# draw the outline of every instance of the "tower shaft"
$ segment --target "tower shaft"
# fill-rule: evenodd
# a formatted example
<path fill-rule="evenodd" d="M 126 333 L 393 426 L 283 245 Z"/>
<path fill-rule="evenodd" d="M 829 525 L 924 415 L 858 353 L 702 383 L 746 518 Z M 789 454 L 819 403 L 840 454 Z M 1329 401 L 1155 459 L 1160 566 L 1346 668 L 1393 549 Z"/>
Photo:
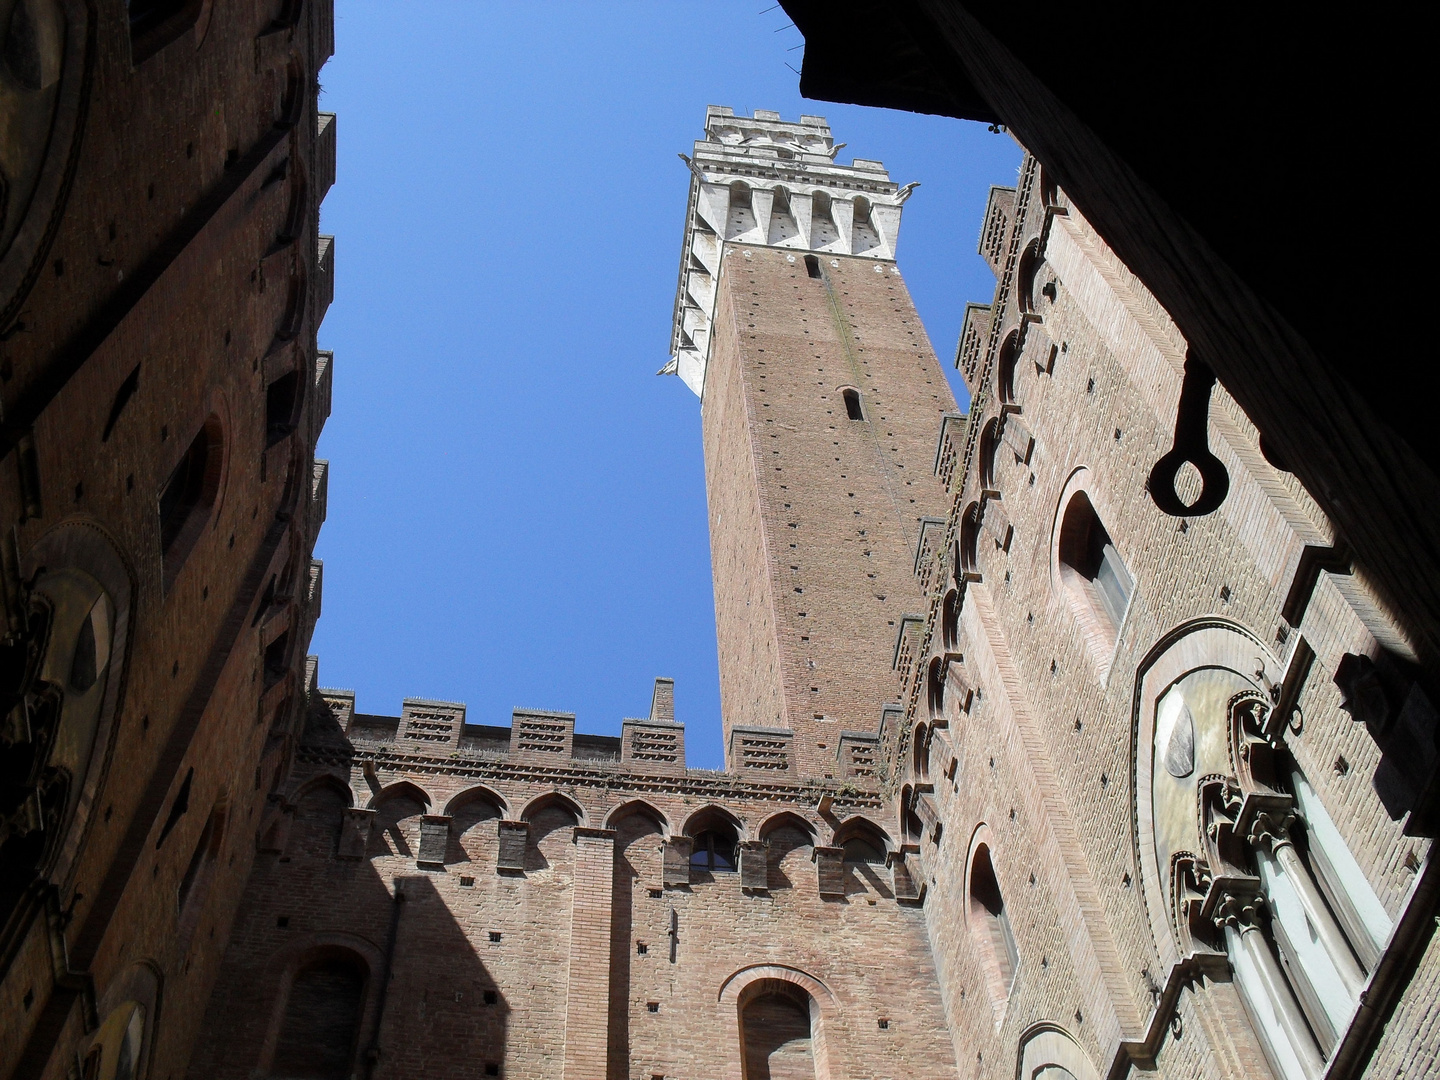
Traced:
<path fill-rule="evenodd" d="M 893 258 L 901 198 L 879 164 L 833 165 L 824 121 L 809 117 L 799 125 L 734 117 L 710 110 L 706 142 L 697 143 L 688 251 L 694 279 L 706 265 L 693 251 L 714 248 L 708 282 L 682 281 L 682 296 L 714 297 L 710 312 L 691 313 L 691 334 L 677 319 L 677 341 L 693 344 L 699 369 L 726 756 L 738 768 L 737 729 L 778 728 L 793 731 L 793 769 L 809 777 L 833 772 L 839 735 L 844 730 L 874 731 L 882 705 L 895 700 L 899 687 L 892 663 L 901 618 L 925 605 L 913 570 L 923 519 L 944 515 L 945 493 L 933 467 L 942 417 L 956 406 Z M 802 172 L 778 153 L 807 139 L 823 140 L 823 165 Z"/>

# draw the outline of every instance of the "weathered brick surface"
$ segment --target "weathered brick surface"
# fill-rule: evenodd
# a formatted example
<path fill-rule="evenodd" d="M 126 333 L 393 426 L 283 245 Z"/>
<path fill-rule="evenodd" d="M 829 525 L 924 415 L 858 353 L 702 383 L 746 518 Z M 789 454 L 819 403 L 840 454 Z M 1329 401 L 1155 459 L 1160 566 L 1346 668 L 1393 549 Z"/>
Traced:
<path fill-rule="evenodd" d="M 0 518 L 6 537 L 5 590 L 11 632 L 23 626 L 26 587 L 43 589 L 40 570 L 97 572 L 87 552 L 110 550 L 128 596 L 107 675 L 114 696 L 88 790 L 62 846 L 75 854 L 68 871 L 31 890 L 31 906 L 0 945 L 0 1076 L 68 1076 L 98 1038 L 94 1023 L 129 997 L 148 1003 L 145 1057 L 150 1076 L 179 1075 L 189 1057 L 274 784 L 284 777 L 307 690 L 305 652 L 313 621 L 310 554 L 322 514 L 311 511 L 314 442 L 328 412 L 328 370 L 316 365 L 316 193 L 305 179 L 315 171 L 315 84 L 332 10 L 326 2 L 306 4 L 297 24 L 264 33 L 276 17 L 272 3 L 190 5 L 191 26 L 159 51 L 133 49 L 124 5 L 29 5 L 66 19 L 62 104 L 79 133 L 71 186 L 49 205 L 8 201 L 9 222 L 23 212 L 51 228 L 27 287 L 14 287 L 10 261 L 25 243 L 0 252 L 0 455 Z M 159 499 L 174 469 L 210 416 L 219 420 L 221 465 L 209 510 L 191 521 L 189 550 L 162 556 Z M 301 390 L 296 407 L 274 427 L 267 422 L 267 386 L 292 371 Z M 22 885 L 9 863 L 0 872 Z"/>
<path fill-rule="evenodd" d="M 899 692 L 891 664 L 898 618 L 923 604 L 913 570 L 922 519 L 944 509 L 944 492 L 932 469 L 941 419 L 956 406 L 896 265 L 867 258 L 821 256 L 823 279 L 809 277 L 802 256 L 779 249 L 730 244 L 725 249 L 703 411 L 724 722 L 730 725 L 787 726 L 796 732 L 796 755 L 802 776 L 832 775 L 840 729 L 874 727 L 880 706 Z M 848 420 L 841 390 L 858 389 L 865 420 Z"/>
<path fill-rule="evenodd" d="M 813 278 L 800 250 L 716 241 L 711 345 L 704 355 L 704 434 L 729 772 L 686 770 L 669 684 L 658 686 L 650 720 L 627 722 L 623 740 L 574 734 L 571 714 L 517 711 L 511 730 L 466 723 L 461 706 L 406 701 L 405 718 L 355 714 L 353 694 L 317 692 L 298 755 L 263 831 L 189 1077 L 240 1079 L 280 1069 L 289 989 L 339 955 L 367 974 L 348 1052 L 378 1077 L 436 1076 L 737 1078 L 766 1064 L 774 1075 L 1008 1078 L 1053 1064 L 1074 1076 L 1263 1077 L 1272 1072 L 1244 996 L 1222 955 L 1182 955 L 1149 798 L 1155 701 L 1166 685 L 1194 667 L 1225 666 L 1285 715 L 1274 738 L 1303 770 L 1396 927 L 1330 1075 L 1426 1076 L 1437 1058 L 1434 868 L 1424 812 L 1383 723 L 1352 720 L 1334 677 L 1346 654 L 1370 657 L 1405 679 L 1406 634 L 1374 599 L 1366 567 L 1314 559 L 1338 538 L 1296 479 L 1266 461 L 1256 428 L 1220 386 L 1213 392 L 1206 435 L 1231 484 L 1217 512 L 1181 520 L 1161 514 L 1145 488 L 1151 467 L 1172 446 L 1186 344 L 1166 314 L 1058 191 L 1040 201 L 1038 168 L 1028 159 L 1015 191 L 996 190 L 981 244 L 1000 281 L 990 308 L 967 320 L 961 358 L 974 409 L 961 424 L 893 262 L 823 252 Z M 1061 516 L 1074 493 L 1084 492 L 1135 585 L 1116 626 L 1061 564 Z M 1426 736 L 1423 690 L 1408 684 L 1397 728 Z M 743 231 L 771 195 L 746 191 L 726 205 Z M 866 419 L 847 419 L 841 388 L 859 389 Z M 707 850 L 739 863 L 711 871 L 691 861 Z M 982 845 L 995 881 L 974 882 Z M 1251 768 L 1253 746 L 1231 756 L 1236 773 Z M 828 128 L 809 117 L 796 138 Z"/>
<path fill-rule="evenodd" d="M 372 967 L 360 1045 L 379 1047 L 375 1077 L 474 1076 L 478 1063 L 495 1062 L 504 1076 L 723 1077 L 738 1067 L 737 1015 L 718 1003 L 726 982 L 759 962 L 805 973 L 832 994 L 836 1011 L 825 1032 L 836 1067 L 864 1061 L 867 1076 L 949 1078 L 955 1069 L 920 911 L 896 904 L 884 867 L 834 860 L 835 896 L 822 898 L 814 848 L 829 842 L 842 821 L 880 809 L 875 796 L 840 787 L 691 771 L 660 782 L 614 761 L 532 766 L 525 755 L 419 758 L 396 742 L 346 744 L 327 712 L 314 721 L 293 784 L 294 823 L 284 852 L 258 855 L 190 1077 L 247 1077 L 270 1066 L 294 958 L 328 945 L 353 949 Z M 749 889 L 739 873 L 685 872 L 661 883 L 662 850 L 703 810 L 716 805 L 735 815 L 742 842 L 767 854 L 767 874 Z M 334 857 L 345 803 L 376 803 L 371 849 L 362 863 Z M 449 809 L 450 846 L 442 866 L 423 871 L 415 864 L 427 812 Z M 529 823 L 522 873 L 498 873 L 503 814 Z M 386 1003 L 375 1031 L 376 986 L 396 891 L 404 891 Z M 824 791 L 834 799 L 822 816 L 815 807 Z"/>
<path fill-rule="evenodd" d="M 1138 682 L 1167 635 L 1198 619 L 1242 628 L 1254 639 L 1239 662 L 1242 675 L 1278 689 L 1298 638 L 1308 641 L 1317 657 L 1296 698 L 1304 723 L 1286 732 L 1286 744 L 1321 798 L 1393 920 L 1417 916 L 1407 905 L 1430 842 L 1405 835 L 1403 814 L 1389 813 L 1377 791 L 1380 747 L 1344 709 L 1333 676 L 1345 652 L 1378 655 L 1382 643 L 1404 652 L 1403 635 L 1367 597 L 1363 566 L 1341 576 L 1321 573 L 1298 627 L 1281 618 L 1305 545 L 1329 546 L 1334 532 L 1302 488 L 1263 458 L 1256 429 L 1219 386 L 1211 407 L 1209 445 L 1228 471 L 1231 492 L 1217 513 L 1182 520 L 1160 514 L 1145 490 L 1150 467 L 1171 447 L 1186 344 L 1140 283 L 1104 248 L 1076 210 L 1047 215 L 1034 202 L 1032 162 L 1004 201 L 1013 231 L 994 304 L 995 331 L 976 368 L 966 371 L 974 392 L 969 441 L 948 527 L 958 540 L 966 508 L 985 499 L 984 520 L 1003 505 L 1010 543 L 982 529 L 961 599 L 956 645 L 942 645 L 942 598 L 957 582 L 948 547 L 941 555 L 922 649 L 916 649 L 907 681 L 909 729 L 887 745 L 893 782 L 934 782 L 916 809 L 945 826 L 939 843 L 927 824 L 920 854 L 930 888 L 924 904 L 958 1054 L 982 1076 L 1010 1076 L 1027 1027 L 1044 1020 L 1071 1033 L 1100 1072 L 1128 1061 L 1125 1041 L 1148 1045 L 1166 1076 L 1253 1076 L 1270 1071 L 1232 983 L 1189 980 L 1173 1006 L 1162 996 L 1174 951 L 1159 871 L 1145 846 L 1152 811 L 1142 796 Z M 1056 568 L 1062 498 L 1078 486 L 1087 492 L 1136 584 L 1117 639 L 1099 635 Z M 1020 954 L 1015 983 L 998 1010 L 992 1004 L 967 893 L 970 843 L 985 829 Z M 1422 1006 L 1424 967 L 1387 1029 L 1379 1062 L 1419 1062 L 1433 1044 L 1433 1000 Z M 949 647 L 963 657 L 964 682 L 974 689 L 968 709 L 947 694 L 945 726 L 929 731 L 923 665 Z M 1015 274 L 1032 239 L 1042 250 L 1027 314 Z M 1013 379 L 996 371 L 1005 335 L 1021 334 Z M 1003 416 L 1006 432 L 988 461 L 982 431 Z M 1015 416 L 1024 417 L 1026 447 L 1009 438 Z M 1383 971 L 1371 992 L 1381 1000 L 1394 976 Z"/>

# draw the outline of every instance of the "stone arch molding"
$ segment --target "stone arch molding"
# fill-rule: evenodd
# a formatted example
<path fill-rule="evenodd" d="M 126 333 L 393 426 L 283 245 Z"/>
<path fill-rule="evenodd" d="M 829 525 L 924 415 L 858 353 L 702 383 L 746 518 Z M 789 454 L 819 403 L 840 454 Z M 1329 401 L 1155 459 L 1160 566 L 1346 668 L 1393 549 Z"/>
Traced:
<path fill-rule="evenodd" d="M 345 799 L 345 805 L 348 809 L 357 805 L 353 788 L 334 772 L 323 772 L 307 779 L 296 787 L 286 799 L 293 806 L 297 806 L 307 796 L 320 788 L 332 790 Z"/>
<path fill-rule="evenodd" d="M 611 809 L 605 816 L 603 828 L 615 830 L 621 822 L 632 816 L 639 816 L 651 820 L 660 830 L 662 837 L 669 838 L 672 834 L 670 823 L 666 815 L 644 799 L 632 799 L 624 802 Z"/>
<path fill-rule="evenodd" d="M 429 794 L 411 781 L 402 780 L 385 786 L 374 794 L 367 804 L 366 809 L 376 809 L 389 800 L 400 797 L 408 797 L 415 800 L 424 808 L 421 812 L 428 813 L 434 802 Z"/>
<path fill-rule="evenodd" d="M 24 321 L 22 307 L 44 264 L 61 223 L 75 177 L 93 81 L 95 24 L 84 0 L 30 0 L 19 7 L 27 25 L 21 41 L 10 50 L 20 55 L 8 57 L 9 76 L 0 86 L 0 110 L 10 118 L 0 154 L 0 332 Z"/>
<path fill-rule="evenodd" d="M 589 826 L 589 820 L 584 808 L 576 801 L 557 789 L 534 797 L 521 811 L 520 820 L 529 821 L 532 816 L 549 807 L 556 806 L 572 814 L 579 826 Z"/>
<path fill-rule="evenodd" d="M 760 964 L 742 968 L 733 973 L 721 984 L 717 996 L 719 1031 L 728 1032 L 731 1051 L 726 1057 L 726 1070 L 722 1080 L 743 1080 L 744 1043 L 741 1022 L 742 1008 L 768 983 L 787 983 L 804 991 L 810 1002 L 812 1056 L 814 1061 L 816 1080 L 840 1080 L 842 1074 L 834 1062 L 830 1048 L 835 1039 L 828 1037 L 840 1021 L 840 1008 L 835 995 L 821 980 L 799 968 L 776 964 Z"/>
<path fill-rule="evenodd" d="M 1132 754 L 1136 777 L 1132 824 L 1134 855 L 1159 960 L 1167 971 L 1191 953 L 1172 914 L 1173 901 L 1168 872 L 1163 877 L 1156 861 L 1157 843 L 1154 798 L 1155 743 L 1158 705 L 1168 691 L 1186 677 L 1205 670 L 1230 671 L 1248 680 L 1257 694 L 1265 689 L 1254 677 L 1258 669 L 1270 685 L 1282 681 L 1283 669 L 1264 642 L 1244 626 L 1216 617 L 1184 623 L 1164 636 L 1138 668 L 1132 723 Z M 1224 748 L 1228 763 L 1229 745 Z"/>
<path fill-rule="evenodd" d="M 1048 1021 L 1031 1026 L 1020 1038 L 1020 1053 L 1017 1065 L 1017 1080 L 1100 1080 L 1098 1071 L 1084 1050 L 1066 1030 Z"/>
<path fill-rule="evenodd" d="M 269 1075 L 289 1002 L 290 990 L 296 975 L 304 964 L 325 954 L 347 954 L 359 959 L 365 968 L 366 977 L 361 1009 L 360 1035 L 362 1045 L 368 1033 L 373 1032 L 378 1021 L 378 1004 L 379 974 L 385 970 L 384 953 L 376 943 L 362 936 L 344 932 L 322 932 L 304 936 L 274 952 L 265 966 L 262 984 L 272 989 L 273 997 L 265 1031 L 258 1050 L 256 1064 L 259 1075 Z"/>
<path fill-rule="evenodd" d="M 445 816 L 452 816 L 458 811 L 475 802 L 486 802 L 491 804 L 499 813 L 502 818 L 509 814 L 509 806 L 506 800 L 497 792 L 488 786 L 476 784 L 462 790 L 450 798 L 441 812 Z"/>

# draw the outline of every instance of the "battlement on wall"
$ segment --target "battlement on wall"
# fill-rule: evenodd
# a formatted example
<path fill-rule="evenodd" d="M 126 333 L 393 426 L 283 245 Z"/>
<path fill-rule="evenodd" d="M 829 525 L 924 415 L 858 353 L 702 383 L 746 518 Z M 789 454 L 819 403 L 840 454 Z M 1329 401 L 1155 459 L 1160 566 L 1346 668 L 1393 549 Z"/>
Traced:
<path fill-rule="evenodd" d="M 577 733 L 574 713 L 514 708 L 509 726 L 470 723 L 464 703 L 406 697 L 399 716 L 358 712 L 354 690 L 315 687 L 319 659 L 309 657 L 307 684 L 313 711 L 359 752 L 382 750 L 421 756 L 557 767 L 611 765 L 631 771 L 677 774 L 711 771 L 686 769 L 685 725 L 674 720 L 674 680 L 656 678 L 649 715 L 644 718 L 624 718 L 620 737 Z M 734 764 L 728 775 L 751 775 L 784 781 L 794 779 L 791 730 L 782 728 L 745 729 L 745 739 L 756 742 L 749 752 L 733 754 Z M 843 732 L 836 746 L 834 780 L 871 780 L 875 775 L 875 733 Z"/>
<path fill-rule="evenodd" d="M 595 764 L 609 763 L 654 771 L 685 772 L 684 725 L 674 721 L 673 679 L 657 678 L 649 717 L 623 719 L 621 737 L 575 733 L 574 713 L 515 708 L 510 726 L 469 723 L 465 704 L 418 698 L 404 698 L 400 716 L 356 712 L 354 690 L 319 688 L 314 691 L 315 704 L 351 743 L 360 746 L 391 746 L 398 750 L 430 756 L 500 758 L 539 765 L 576 763 Z"/>

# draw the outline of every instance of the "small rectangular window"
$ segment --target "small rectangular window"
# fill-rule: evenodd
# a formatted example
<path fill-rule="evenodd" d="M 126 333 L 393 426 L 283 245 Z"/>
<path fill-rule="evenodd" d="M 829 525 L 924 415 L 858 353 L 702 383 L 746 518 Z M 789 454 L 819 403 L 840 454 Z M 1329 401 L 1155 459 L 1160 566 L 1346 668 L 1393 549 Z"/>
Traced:
<path fill-rule="evenodd" d="M 848 418 L 852 421 L 861 421 L 865 419 L 861 405 L 860 397 L 858 391 L 853 389 L 844 389 L 842 394 Z"/>
<path fill-rule="evenodd" d="M 812 255 L 805 255 L 804 260 L 808 276 L 813 279 L 822 279 L 822 274 L 818 258 Z"/>

